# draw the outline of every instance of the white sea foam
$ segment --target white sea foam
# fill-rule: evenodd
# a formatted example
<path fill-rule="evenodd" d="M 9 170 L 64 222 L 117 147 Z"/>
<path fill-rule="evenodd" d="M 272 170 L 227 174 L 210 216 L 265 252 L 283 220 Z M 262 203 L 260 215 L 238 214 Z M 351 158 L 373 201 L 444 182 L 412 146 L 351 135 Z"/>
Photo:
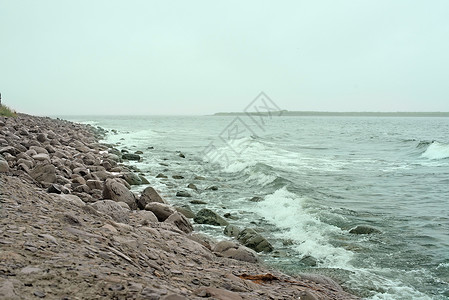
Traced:
<path fill-rule="evenodd" d="M 286 188 L 282 188 L 272 194 L 265 197 L 264 201 L 260 202 L 256 208 L 256 212 L 270 222 L 280 228 L 283 232 L 279 234 L 279 238 L 286 238 L 291 239 L 296 242 L 296 250 L 302 255 L 311 255 L 316 258 L 326 267 L 332 267 L 349 269 L 349 263 L 353 256 L 353 253 L 342 248 L 331 246 L 328 241 L 329 234 L 334 233 L 338 234 L 341 230 L 339 228 L 323 223 L 317 218 L 306 211 L 303 207 L 304 199 L 299 198 L 298 196 L 290 192 Z"/>
<path fill-rule="evenodd" d="M 432 142 L 434 143 L 430 144 L 424 153 L 422 153 L 422 157 L 424 157 L 433 160 L 437 160 L 442 159 L 449 158 L 449 144 L 447 144 L 436 142 Z"/>

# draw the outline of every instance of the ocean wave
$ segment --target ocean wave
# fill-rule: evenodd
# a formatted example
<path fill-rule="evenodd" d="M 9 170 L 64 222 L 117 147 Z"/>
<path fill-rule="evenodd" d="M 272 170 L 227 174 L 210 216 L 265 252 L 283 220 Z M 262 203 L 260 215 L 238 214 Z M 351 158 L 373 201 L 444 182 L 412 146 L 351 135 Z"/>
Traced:
<path fill-rule="evenodd" d="M 423 157 L 433 160 L 437 160 L 449 158 L 449 144 L 440 143 L 435 141 L 436 142 L 431 143 L 427 148 L 421 155 Z"/>
<path fill-rule="evenodd" d="M 268 221 L 282 230 L 277 238 L 293 240 L 295 244 L 294 248 L 300 255 L 310 255 L 316 258 L 324 267 L 348 268 L 350 262 L 353 257 L 353 253 L 345 249 L 339 247 L 335 247 L 328 243 L 329 235 L 336 234 L 341 234 L 341 229 L 337 227 L 321 222 L 318 218 L 311 214 L 303 207 L 304 199 L 289 191 L 285 187 L 276 191 L 272 194 L 265 196 L 264 201 L 258 203 L 255 209 L 256 213 L 262 216 Z"/>

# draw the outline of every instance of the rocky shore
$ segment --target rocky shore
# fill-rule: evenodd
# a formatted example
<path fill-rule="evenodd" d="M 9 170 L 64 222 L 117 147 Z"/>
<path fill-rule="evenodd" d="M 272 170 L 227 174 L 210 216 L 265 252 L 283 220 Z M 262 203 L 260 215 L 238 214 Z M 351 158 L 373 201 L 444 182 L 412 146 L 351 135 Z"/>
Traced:
<path fill-rule="evenodd" d="M 252 229 L 240 231 L 214 212 L 205 208 L 195 214 L 188 210 L 170 205 L 170 199 L 164 199 L 144 178 L 123 162 L 140 159 L 139 154 L 123 153 L 108 145 L 97 142 L 104 133 L 101 129 L 61 120 L 19 114 L 17 118 L 0 117 L 0 299 L 204 299 L 358 299 L 344 291 L 330 278 L 308 275 L 294 277 L 269 269 L 260 262 L 257 252 L 273 250 L 271 244 Z M 195 222 L 223 227 L 228 235 L 237 238 L 232 241 L 213 241 L 194 231 L 191 219 Z M 139 196 L 129 189 L 136 183 L 149 185 Z M 185 194 L 178 197 L 189 197 Z"/>

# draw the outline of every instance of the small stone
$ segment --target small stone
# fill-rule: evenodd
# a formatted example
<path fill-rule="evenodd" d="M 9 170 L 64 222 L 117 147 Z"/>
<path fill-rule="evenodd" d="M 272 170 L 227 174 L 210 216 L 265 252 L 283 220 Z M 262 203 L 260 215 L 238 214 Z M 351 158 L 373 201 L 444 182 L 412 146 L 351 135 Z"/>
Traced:
<path fill-rule="evenodd" d="M 33 295 L 39 298 L 45 298 L 46 296 L 46 294 L 44 292 L 40 291 L 36 291 L 32 294 L 35 294 Z"/>
<path fill-rule="evenodd" d="M 175 179 L 179 180 L 180 179 L 184 179 L 184 177 L 180 175 L 173 175 L 172 178 Z"/>
<path fill-rule="evenodd" d="M 165 179 L 169 177 L 161 173 L 160 173 L 155 177 L 158 178 L 164 178 Z"/>

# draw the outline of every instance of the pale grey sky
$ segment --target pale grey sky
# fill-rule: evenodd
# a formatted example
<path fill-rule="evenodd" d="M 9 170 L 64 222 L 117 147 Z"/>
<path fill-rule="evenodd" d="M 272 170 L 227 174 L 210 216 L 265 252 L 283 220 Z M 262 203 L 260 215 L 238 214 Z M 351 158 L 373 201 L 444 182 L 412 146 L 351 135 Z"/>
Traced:
<path fill-rule="evenodd" d="M 295 110 L 346 111 L 449 111 L 449 0 L 375 0 L 243 1 L 192 1 L 34 0 L 0 0 L 0 89 L 4 103 L 22 112 L 44 115 L 57 114 L 209 114 L 220 111 L 242 111 L 260 91 L 265 91 L 282 109 Z"/>

